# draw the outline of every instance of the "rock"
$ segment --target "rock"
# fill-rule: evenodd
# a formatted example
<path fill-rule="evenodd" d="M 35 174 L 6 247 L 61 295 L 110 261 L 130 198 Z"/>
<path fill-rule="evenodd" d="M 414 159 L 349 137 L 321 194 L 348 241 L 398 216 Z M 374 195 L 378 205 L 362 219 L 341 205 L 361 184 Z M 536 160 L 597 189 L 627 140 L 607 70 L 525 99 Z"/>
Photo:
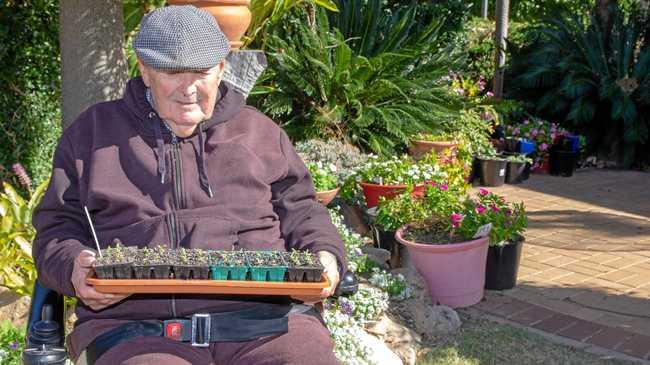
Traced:
<path fill-rule="evenodd" d="M 395 321 L 386 315 L 383 315 L 379 320 L 366 327 L 366 330 L 370 333 L 379 336 L 392 351 L 402 360 L 404 364 L 413 365 L 417 358 L 417 349 L 419 349 L 421 341 L 421 337 L 413 330 Z"/>
<path fill-rule="evenodd" d="M 14 326 L 23 326 L 27 321 L 30 303 L 30 296 L 21 296 L 16 294 L 5 288 L 0 288 L 0 318 L 10 320 Z"/>
<path fill-rule="evenodd" d="M 407 300 L 407 307 L 414 321 L 416 329 L 419 333 L 431 336 L 454 333 L 459 329 L 462 323 L 457 313 L 449 307 L 442 305 L 430 305 L 414 299 Z"/>
<path fill-rule="evenodd" d="M 376 263 L 380 267 L 383 269 L 388 269 L 387 261 L 391 258 L 391 252 L 385 249 L 367 246 L 363 246 L 362 251 L 369 257 L 367 258 Z"/>
<path fill-rule="evenodd" d="M 375 364 L 382 365 L 403 365 L 402 360 L 393 352 L 390 349 L 385 343 L 376 337 L 372 335 L 365 332 L 362 332 L 359 342 L 367 346 L 372 349 L 372 353 L 368 361 Z"/>
<path fill-rule="evenodd" d="M 428 304 L 433 304 L 429 292 L 428 285 L 422 276 L 413 265 L 411 261 L 409 252 L 405 248 L 401 253 L 402 268 L 392 270 L 391 272 L 396 275 L 401 274 L 405 277 L 406 281 L 411 284 L 412 292 L 412 298 Z"/>

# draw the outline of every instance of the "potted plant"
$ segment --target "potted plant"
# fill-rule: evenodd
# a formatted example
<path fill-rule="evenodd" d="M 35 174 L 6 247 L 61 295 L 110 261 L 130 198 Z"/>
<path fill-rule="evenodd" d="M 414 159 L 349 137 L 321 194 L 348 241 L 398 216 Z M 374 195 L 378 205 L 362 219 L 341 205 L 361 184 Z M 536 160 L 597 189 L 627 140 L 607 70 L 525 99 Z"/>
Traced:
<path fill-rule="evenodd" d="M 482 149 L 477 156 L 477 158 L 480 174 L 480 182 L 482 186 L 500 186 L 504 184 L 506 172 L 507 163 L 506 159 L 497 154 L 496 149 L 488 147 Z"/>
<path fill-rule="evenodd" d="M 456 136 L 448 133 L 434 134 L 419 133 L 411 139 L 408 151 L 411 156 L 415 159 L 419 159 L 433 151 L 437 154 L 436 155 L 441 157 L 441 162 L 445 162 L 449 160 L 453 160 L 455 156 L 458 144 Z M 449 159 L 443 159 L 443 156 L 449 156 Z"/>
<path fill-rule="evenodd" d="M 175 278 L 180 279 L 196 279 L 205 280 L 209 278 L 209 271 L 208 256 L 207 252 L 201 249 L 188 249 L 181 247 L 180 249 L 173 251 L 172 259 L 174 263 L 173 267 Z"/>
<path fill-rule="evenodd" d="M 339 190 L 337 178 L 335 175 L 337 169 L 335 165 L 330 163 L 326 165 L 320 162 L 308 162 L 306 165 L 311 175 L 316 192 L 317 198 L 320 203 L 326 206 L 332 201 L 337 194 Z"/>
<path fill-rule="evenodd" d="M 485 268 L 488 246 L 489 227 L 469 225 L 474 221 L 464 219 L 475 213 L 469 202 L 463 203 L 455 192 L 442 189 L 438 186 L 428 188 L 424 197 L 419 200 L 426 214 L 426 218 L 413 221 L 398 229 L 394 237 L 408 249 L 412 263 L 428 284 L 430 294 L 434 302 L 456 308 L 470 306 L 479 302 L 483 298 L 485 278 Z"/>
<path fill-rule="evenodd" d="M 135 247 L 124 247 L 119 240 L 114 240 L 114 247 L 109 247 L 103 250 L 101 255 L 96 260 L 94 263 L 94 269 L 98 278 L 101 279 L 131 279 L 133 274 L 132 270 L 134 253 Z"/>
<path fill-rule="evenodd" d="M 284 258 L 287 265 L 287 277 L 289 281 L 296 282 L 306 281 L 309 282 L 320 282 L 322 279 L 322 275 L 324 268 L 316 256 L 311 251 L 302 251 L 293 249 L 290 251 L 284 253 Z"/>
<path fill-rule="evenodd" d="M 360 182 L 366 202 L 366 207 L 371 208 L 377 206 L 380 197 L 390 199 L 405 191 L 409 185 L 413 186 L 413 194 L 418 195 L 422 195 L 428 182 L 443 179 L 445 175 L 437 164 L 423 163 L 416 163 L 408 156 L 394 157 L 387 159 L 381 159 L 375 156 L 371 156 L 366 165 L 357 173 L 356 178 Z"/>
<path fill-rule="evenodd" d="M 532 159 L 523 154 L 514 154 L 506 156 L 507 166 L 505 182 L 509 184 L 516 184 L 521 182 L 527 178 L 526 170 L 532 163 Z"/>
<path fill-rule="evenodd" d="M 168 0 L 169 5 L 193 5 L 207 11 L 215 18 L 221 29 L 231 43 L 231 48 L 236 49 L 240 48 L 243 44 L 240 40 L 245 33 L 251 22 L 252 16 L 250 9 L 249 11 L 250 0 Z"/>
<path fill-rule="evenodd" d="M 137 251 L 134 257 L 134 263 L 133 270 L 136 279 L 168 279 L 170 276 L 172 267 L 170 255 L 170 251 L 165 247 L 161 245 L 157 245 L 154 249 L 145 247 Z"/>
<path fill-rule="evenodd" d="M 251 279 L 255 281 L 284 281 L 285 274 L 287 270 L 287 265 L 280 251 L 248 251 L 247 256 L 249 265 L 249 269 L 251 274 Z"/>
<path fill-rule="evenodd" d="M 489 235 L 489 247 L 486 268 L 486 289 L 497 290 L 512 289 L 516 284 L 517 276 L 524 239 L 523 234 L 527 226 L 527 217 L 523 203 L 508 204 L 504 198 L 485 189 L 481 189 L 477 195 L 477 200 L 470 203 L 475 210 L 475 214 L 468 215 L 464 218 L 465 224 L 462 228 L 482 226 L 489 224 L 491 228 Z"/>

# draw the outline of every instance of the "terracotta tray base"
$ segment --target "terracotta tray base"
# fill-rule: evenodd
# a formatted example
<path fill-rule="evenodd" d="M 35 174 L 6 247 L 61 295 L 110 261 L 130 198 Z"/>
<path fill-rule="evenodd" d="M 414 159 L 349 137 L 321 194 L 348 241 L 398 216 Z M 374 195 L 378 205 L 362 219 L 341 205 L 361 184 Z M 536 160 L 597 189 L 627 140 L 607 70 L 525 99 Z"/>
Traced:
<path fill-rule="evenodd" d="M 211 294 L 283 296 L 288 296 L 308 302 L 319 301 L 322 289 L 329 286 L 329 282 L 324 274 L 321 282 L 276 282 L 221 280 L 191 280 L 169 279 L 106 279 L 88 278 L 86 282 L 93 286 L 98 292 L 116 294 Z"/>

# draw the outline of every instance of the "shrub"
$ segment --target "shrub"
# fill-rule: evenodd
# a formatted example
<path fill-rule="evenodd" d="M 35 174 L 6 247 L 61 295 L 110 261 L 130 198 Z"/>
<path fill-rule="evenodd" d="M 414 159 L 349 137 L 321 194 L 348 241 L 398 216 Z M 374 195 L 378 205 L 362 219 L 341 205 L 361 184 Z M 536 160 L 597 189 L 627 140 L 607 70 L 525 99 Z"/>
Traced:
<path fill-rule="evenodd" d="M 390 154 L 405 147 L 410 135 L 422 131 L 433 130 L 443 121 L 455 117 L 460 106 L 447 92 L 446 86 L 438 82 L 441 76 L 447 73 L 448 64 L 457 57 L 453 47 L 438 49 L 427 43 L 418 44 L 416 48 L 404 48 L 395 53 L 383 53 L 371 58 L 355 56 L 338 30 L 330 28 L 324 12 L 318 10 L 314 28 L 304 22 L 305 14 L 295 10 L 275 26 L 269 28 L 267 43 L 269 66 L 253 93 L 257 95 L 257 100 L 253 100 L 262 111 L 275 118 L 294 140 L 317 138 L 345 140 L 367 150 L 383 154 Z"/>
<path fill-rule="evenodd" d="M 341 184 L 360 167 L 366 163 L 368 156 L 362 153 L 355 146 L 336 140 L 321 141 L 316 139 L 299 142 L 295 145 L 295 149 L 305 163 L 314 163 L 319 162 L 325 165 L 333 165 L 335 173 L 337 177 L 339 185 Z"/>
<path fill-rule="evenodd" d="M 6 179 L 9 165 L 20 160 L 33 175 L 36 185 L 45 180 L 50 174 L 52 155 L 61 132 L 61 120 L 59 104 L 60 94 L 60 66 L 58 40 L 58 0 L 26 0 L 24 1 L 7 1 L 0 3 L 0 63 L 3 67 L 0 71 L 0 129 L 3 135 L 3 141 L 0 145 L 0 165 L 5 167 L 4 173 L 0 170 L 0 180 Z"/>
<path fill-rule="evenodd" d="M 589 143 L 588 150 L 606 155 L 613 154 L 619 157 L 626 167 L 649 160 L 650 152 L 649 134 L 650 122 L 650 42 L 642 33 L 649 27 L 648 19 L 639 15 L 627 16 L 619 9 L 613 8 L 611 31 L 604 30 L 596 16 L 587 21 L 575 15 L 559 15 L 532 29 L 540 37 L 530 44 L 514 50 L 510 72 L 513 81 L 512 96 L 527 101 L 534 112 L 546 118 L 559 120 L 572 131 L 585 135 Z"/>

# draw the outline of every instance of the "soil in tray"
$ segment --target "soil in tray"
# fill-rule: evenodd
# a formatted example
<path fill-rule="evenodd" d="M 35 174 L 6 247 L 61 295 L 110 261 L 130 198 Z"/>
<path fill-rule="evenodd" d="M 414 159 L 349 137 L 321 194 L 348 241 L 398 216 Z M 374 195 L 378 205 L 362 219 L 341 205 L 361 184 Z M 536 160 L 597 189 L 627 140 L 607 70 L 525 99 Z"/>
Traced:
<path fill-rule="evenodd" d="M 133 275 L 133 270 L 132 270 L 134 254 L 138 248 L 134 247 L 127 247 L 123 246 L 120 241 L 116 239 L 114 248 L 110 246 L 102 251 L 102 255 L 95 260 L 94 267 L 97 277 L 101 279 L 131 279 Z"/>
<path fill-rule="evenodd" d="M 170 263 L 170 251 L 165 247 L 159 245 L 152 249 L 147 247 L 143 248 L 136 253 L 133 268 L 135 279 L 169 279 L 171 274 L 172 265 Z"/>
<path fill-rule="evenodd" d="M 210 278 L 216 280 L 246 280 L 247 276 L 249 270 L 245 251 L 214 251 L 210 253 L 208 262 L 210 269 Z"/>
<path fill-rule="evenodd" d="M 308 251 L 303 251 L 293 250 L 284 254 L 285 262 L 286 260 L 288 266 L 287 271 L 287 277 L 288 281 L 297 282 L 305 281 L 308 282 L 320 282 L 322 279 L 322 275 L 324 268 L 316 256 L 312 253 Z"/>
<path fill-rule="evenodd" d="M 287 272 L 287 265 L 281 252 L 277 251 L 247 251 L 247 256 L 251 280 L 258 281 L 284 281 L 286 270 Z"/>
<path fill-rule="evenodd" d="M 174 277 L 178 279 L 192 279 L 205 280 L 209 279 L 209 253 L 201 249 L 191 249 L 181 248 L 177 250 L 171 251 L 170 261 L 174 263 L 173 267 Z"/>

